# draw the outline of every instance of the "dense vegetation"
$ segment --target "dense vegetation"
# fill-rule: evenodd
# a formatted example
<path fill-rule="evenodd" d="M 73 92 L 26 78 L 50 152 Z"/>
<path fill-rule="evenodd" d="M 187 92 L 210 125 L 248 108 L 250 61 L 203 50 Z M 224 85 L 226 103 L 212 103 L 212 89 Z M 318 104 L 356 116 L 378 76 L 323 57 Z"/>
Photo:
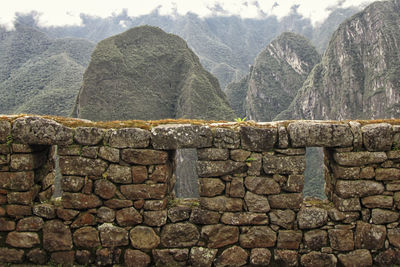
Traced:
<path fill-rule="evenodd" d="M 83 73 L 88 63 L 94 44 L 86 40 L 73 38 L 67 38 L 55 40 L 48 37 L 43 33 L 28 26 L 16 25 L 16 31 L 7 31 L 0 29 L 0 82 L 0 113 L 10 114 L 21 113 L 47 114 L 68 116 L 72 112 L 73 104 L 80 87 Z"/>
<path fill-rule="evenodd" d="M 235 116 L 219 86 L 217 79 L 202 67 L 197 56 L 189 49 L 185 41 L 176 35 L 168 34 L 155 27 L 141 26 L 101 41 L 93 52 L 91 61 L 84 75 L 83 84 L 76 103 L 75 116 L 92 120 L 141 119 L 184 118 L 211 119 L 223 119 L 232 120 Z"/>

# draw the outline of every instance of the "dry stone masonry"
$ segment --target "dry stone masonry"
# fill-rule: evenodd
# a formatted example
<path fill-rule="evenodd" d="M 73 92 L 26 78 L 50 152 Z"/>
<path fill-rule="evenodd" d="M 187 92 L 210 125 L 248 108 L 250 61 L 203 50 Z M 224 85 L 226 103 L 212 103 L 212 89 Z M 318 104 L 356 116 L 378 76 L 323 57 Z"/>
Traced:
<path fill-rule="evenodd" d="M 137 128 L 107 129 L 92 127 L 70 128 L 51 120 L 40 117 L 10 117 L 0 121 L 0 264 L 27 263 L 40 265 L 53 263 L 67 265 L 75 264 L 104 266 L 115 264 L 126 266 L 266 266 L 273 264 L 292 266 L 363 266 L 400 264 L 400 149 L 400 126 L 384 123 L 377 123 L 301 121 L 253 124 L 163 125 L 147 130 Z M 180 148 L 196 148 L 198 156 L 197 169 L 200 199 L 190 200 L 174 198 L 174 152 Z M 324 146 L 325 158 L 325 190 L 328 200 L 303 199 L 305 160 L 305 147 Z M 59 198 L 53 198 L 56 182 L 56 162 L 57 156 L 62 177 L 60 183 L 63 195 Z"/>

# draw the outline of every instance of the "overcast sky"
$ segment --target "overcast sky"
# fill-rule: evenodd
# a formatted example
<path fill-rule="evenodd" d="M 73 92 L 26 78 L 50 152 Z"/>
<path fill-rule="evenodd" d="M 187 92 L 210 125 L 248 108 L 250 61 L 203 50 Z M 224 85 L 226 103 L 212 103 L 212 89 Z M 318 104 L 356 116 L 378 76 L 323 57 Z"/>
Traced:
<path fill-rule="evenodd" d="M 176 14 L 183 15 L 189 12 L 195 13 L 202 17 L 216 15 L 237 15 L 243 18 L 256 18 L 264 15 L 275 15 L 279 18 L 285 16 L 290 12 L 292 7 L 298 5 L 297 11 L 305 17 L 310 18 L 314 23 L 322 20 L 328 16 L 330 8 L 339 6 L 343 7 L 356 6 L 372 2 L 372 0 L 114 0 L 110 1 L 96 0 L 12 0 L 2 4 L 0 11 L 0 24 L 6 25 L 11 28 L 16 12 L 25 13 L 36 11 L 40 14 L 38 21 L 41 26 L 75 25 L 79 25 L 81 22 L 79 15 L 82 13 L 96 16 L 105 17 L 120 13 L 123 9 L 127 10 L 129 16 L 133 17 L 147 14 L 157 9 L 160 14 L 165 15 L 171 15 Z"/>

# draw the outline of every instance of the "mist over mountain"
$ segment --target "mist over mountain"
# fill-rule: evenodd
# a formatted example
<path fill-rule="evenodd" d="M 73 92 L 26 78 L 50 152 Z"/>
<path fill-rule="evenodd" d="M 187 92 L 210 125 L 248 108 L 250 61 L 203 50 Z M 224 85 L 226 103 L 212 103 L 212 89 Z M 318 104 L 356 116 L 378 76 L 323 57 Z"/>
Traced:
<path fill-rule="evenodd" d="M 77 99 L 74 116 L 92 120 L 119 120 L 134 119 L 153 120 L 167 118 L 188 118 L 228 120 L 232 120 L 235 115 L 219 86 L 217 79 L 202 67 L 197 56 L 189 49 L 185 41 L 176 35 L 168 34 L 156 27 L 140 26 L 129 30 L 121 34 L 105 39 L 98 44 L 92 55 L 90 63 L 84 75 L 83 84 Z"/>
<path fill-rule="evenodd" d="M 60 115 L 67 116 L 72 112 L 73 104 L 80 87 L 82 76 L 90 58 L 91 53 L 95 44 L 85 39 L 70 38 L 54 39 L 50 38 L 44 33 L 31 27 L 17 24 L 14 31 L 7 31 L 1 28 L 0 29 L 0 113 L 8 114 L 27 113 Z"/>
<path fill-rule="evenodd" d="M 256 56 L 275 38 L 283 32 L 294 32 L 304 36 L 308 39 L 314 40 L 319 51 L 323 51 L 330 38 L 330 35 L 343 20 L 349 15 L 356 12 L 356 8 L 341 8 L 340 16 L 330 16 L 320 25 L 313 26 L 312 21 L 298 13 L 297 9 L 293 7 L 289 14 L 279 19 L 275 16 L 265 16 L 261 18 L 252 18 L 244 19 L 238 16 L 219 16 L 201 17 L 192 13 L 171 16 L 159 14 L 158 10 L 149 14 L 131 18 L 126 11 L 106 18 L 95 17 L 81 14 L 82 26 L 59 26 L 47 27 L 39 26 L 35 18 L 35 13 L 19 16 L 17 21 L 22 21 L 45 32 L 54 38 L 74 37 L 83 38 L 98 42 L 106 38 L 124 31 L 132 27 L 143 25 L 149 25 L 159 27 L 169 33 L 175 34 L 185 39 L 191 49 L 198 55 L 203 66 L 218 78 L 222 90 L 231 82 L 238 81 L 248 73 L 249 67 L 254 61 Z"/>

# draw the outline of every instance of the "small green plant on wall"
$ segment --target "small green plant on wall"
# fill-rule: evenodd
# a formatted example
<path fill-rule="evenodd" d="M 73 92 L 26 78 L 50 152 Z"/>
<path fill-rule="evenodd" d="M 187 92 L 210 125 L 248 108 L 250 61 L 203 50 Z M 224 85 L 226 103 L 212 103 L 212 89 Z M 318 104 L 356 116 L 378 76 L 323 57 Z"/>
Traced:
<path fill-rule="evenodd" d="M 246 121 L 247 117 L 242 118 L 238 117 L 239 118 L 235 118 L 234 121 L 238 122 L 242 122 Z"/>

